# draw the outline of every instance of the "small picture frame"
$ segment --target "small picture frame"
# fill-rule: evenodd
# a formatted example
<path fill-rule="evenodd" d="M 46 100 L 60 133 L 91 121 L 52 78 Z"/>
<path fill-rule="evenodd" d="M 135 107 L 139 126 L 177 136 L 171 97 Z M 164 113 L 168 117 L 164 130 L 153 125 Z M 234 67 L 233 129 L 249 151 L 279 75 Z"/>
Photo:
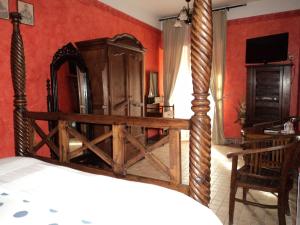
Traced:
<path fill-rule="evenodd" d="M 0 0 L 0 19 L 9 19 L 9 11 L 8 0 Z"/>
<path fill-rule="evenodd" d="M 34 24 L 34 11 L 33 4 L 27 3 L 28 2 L 18 1 L 18 11 L 21 15 L 21 22 L 22 24 L 31 25 L 33 26 Z"/>

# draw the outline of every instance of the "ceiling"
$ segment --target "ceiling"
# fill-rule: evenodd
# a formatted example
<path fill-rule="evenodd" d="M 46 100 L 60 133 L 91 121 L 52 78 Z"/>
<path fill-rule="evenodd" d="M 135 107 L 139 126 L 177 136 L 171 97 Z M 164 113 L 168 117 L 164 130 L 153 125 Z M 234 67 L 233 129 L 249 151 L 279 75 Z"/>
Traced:
<path fill-rule="evenodd" d="M 244 4 L 255 1 L 259 1 L 257 0 L 212 0 L 213 8 L 228 6 L 242 4 Z"/>
<path fill-rule="evenodd" d="M 187 5 L 186 4 L 185 0 L 151 0 L 153 1 L 145 0 L 99 0 L 100 1 L 110 6 L 128 14 L 139 19 L 143 21 L 147 21 L 152 20 L 158 21 L 159 18 L 175 15 L 177 15 L 182 7 Z M 259 1 L 263 0 L 212 0 L 213 8 L 217 8 L 221 7 L 247 3 L 248 2 Z M 194 0 L 191 0 L 191 7 Z"/>

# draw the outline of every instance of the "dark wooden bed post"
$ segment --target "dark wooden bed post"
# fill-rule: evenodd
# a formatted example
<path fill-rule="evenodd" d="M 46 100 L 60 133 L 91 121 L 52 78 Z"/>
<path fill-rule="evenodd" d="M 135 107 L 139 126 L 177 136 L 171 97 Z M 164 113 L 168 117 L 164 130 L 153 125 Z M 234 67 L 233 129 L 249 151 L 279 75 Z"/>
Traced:
<path fill-rule="evenodd" d="M 25 86 L 26 78 L 24 52 L 22 37 L 21 36 L 19 26 L 21 16 L 18 12 L 14 12 L 10 14 L 13 26 L 13 30 L 11 42 L 11 71 L 13 84 L 14 94 L 14 125 L 15 147 L 15 154 L 19 156 L 24 156 L 29 155 L 29 134 L 28 123 L 26 119 L 24 119 L 23 114 L 26 110 L 27 102 L 25 92 Z"/>
<path fill-rule="evenodd" d="M 212 53 L 212 15 L 211 0 L 194 0 L 194 10 L 192 22 L 191 45 L 191 58 L 194 100 L 192 102 L 192 109 L 194 113 L 191 119 L 190 144 L 190 157 L 189 161 L 190 177 L 189 181 L 190 191 L 190 196 L 205 205 L 208 206 L 210 199 L 210 177 L 211 143 L 211 130 L 210 119 L 207 114 L 209 110 L 209 106 L 208 95 L 210 80 Z"/>

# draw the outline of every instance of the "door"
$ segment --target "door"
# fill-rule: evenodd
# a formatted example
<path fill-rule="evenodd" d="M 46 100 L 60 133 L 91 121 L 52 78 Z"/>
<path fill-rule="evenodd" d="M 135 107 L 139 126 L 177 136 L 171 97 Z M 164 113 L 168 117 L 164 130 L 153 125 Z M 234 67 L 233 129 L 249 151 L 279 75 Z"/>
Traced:
<path fill-rule="evenodd" d="M 135 116 L 139 117 L 143 116 L 143 111 L 144 113 L 143 106 L 144 108 L 143 95 L 144 95 L 143 90 L 143 79 L 144 81 L 143 65 L 142 54 L 140 53 L 129 53 L 128 56 L 128 66 L 129 88 L 129 100 L 130 104 L 129 109 L 129 115 L 131 116 Z"/>
<path fill-rule="evenodd" d="M 128 73 L 129 93 L 128 92 L 129 99 L 129 115 L 131 116 L 138 117 L 142 117 L 144 114 L 144 100 L 143 102 L 144 96 L 143 90 L 144 80 L 144 75 L 143 54 L 139 52 L 134 52 L 130 51 L 129 53 L 128 51 Z M 131 127 L 130 130 L 131 130 L 131 134 L 135 136 L 141 135 L 143 133 L 141 127 Z"/>
<path fill-rule="evenodd" d="M 247 124 L 250 125 L 257 123 L 272 121 L 278 121 L 282 123 L 286 121 L 289 117 L 290 101 L 290 88 L 291 84 L 290 71 L 290 65 L 266 65 L 264 66 L 252 66 L 248 67 L 247 90 Z"/>
<path fill-rule="evenodd" d="M 94 46 L 87 48 L 81 48 L 81 54 L 85 61 L 87 65 L 89 72 L 90 85 L 90 89 L 92 108 L 92 113 L 98 115 L 108 115 L 109 113 L 108 90 L 107 85 L 108 81 L 107 76 L 107 49 L 105 48 L 95 47 Z M 107 126 L 97 125 L 93 124 L 92 127 L 92 137 L 96 137 L 100 135 L 109 131 L 111 127 Z M 110 149 L 110 143 L 106 144 L 102 143 L 97 145 L 98 147 Z M 82 93 L 83 95 L 86 93 Z"/>
<path fill-rule="evenodd" d="M 116 47 L 109 47 L 109 86 L 110 94 L 109 98 L 110 104 L 110 114 L 113 115 L 128 116 L 128 94 L 127 74 L 126 72 L 127 68 L 126 63 L 127 65 L 126 53 L 123 49 Z"/>

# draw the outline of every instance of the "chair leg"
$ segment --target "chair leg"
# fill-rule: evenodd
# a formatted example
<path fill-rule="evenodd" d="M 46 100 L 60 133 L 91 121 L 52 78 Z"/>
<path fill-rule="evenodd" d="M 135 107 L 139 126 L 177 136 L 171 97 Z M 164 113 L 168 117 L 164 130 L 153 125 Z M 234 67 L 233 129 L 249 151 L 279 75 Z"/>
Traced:
<path fill-rule="evenodd" d="M 146 143 L 147 145 L 149 140 L 148 139 L 148 128 L 145 128 L 145 133 Z"/>
<path fill-rule="evenodd" d="M 243 188 L 243 201 L 246 201 L 247 194 L 249 190 L 248 188 Z"/>
<path fill-rule="evenodd" d="M 236 189 L 237 191 L 236 187 L 232 188 L 231 188 L 230 192 L 229 207 L 229 225 L 232 225 L 233 223 L 234 209 L 235 205 L 235 201 Z"/>
<path fill-rule="evenodd" d="M 286 209 L 285 198 L 284 194 L 282 194 L 278 193 L 278 213 L 279 225 L 286 225 L 285 214 Z"/>
<path fill-rule="evenodd" d="M 292 214 L 290 214 L 289 199 L 289 195 L 288 191 L 285 195 L 284 201 L 285 203 L 285 215 L 289 216 Z"/>

